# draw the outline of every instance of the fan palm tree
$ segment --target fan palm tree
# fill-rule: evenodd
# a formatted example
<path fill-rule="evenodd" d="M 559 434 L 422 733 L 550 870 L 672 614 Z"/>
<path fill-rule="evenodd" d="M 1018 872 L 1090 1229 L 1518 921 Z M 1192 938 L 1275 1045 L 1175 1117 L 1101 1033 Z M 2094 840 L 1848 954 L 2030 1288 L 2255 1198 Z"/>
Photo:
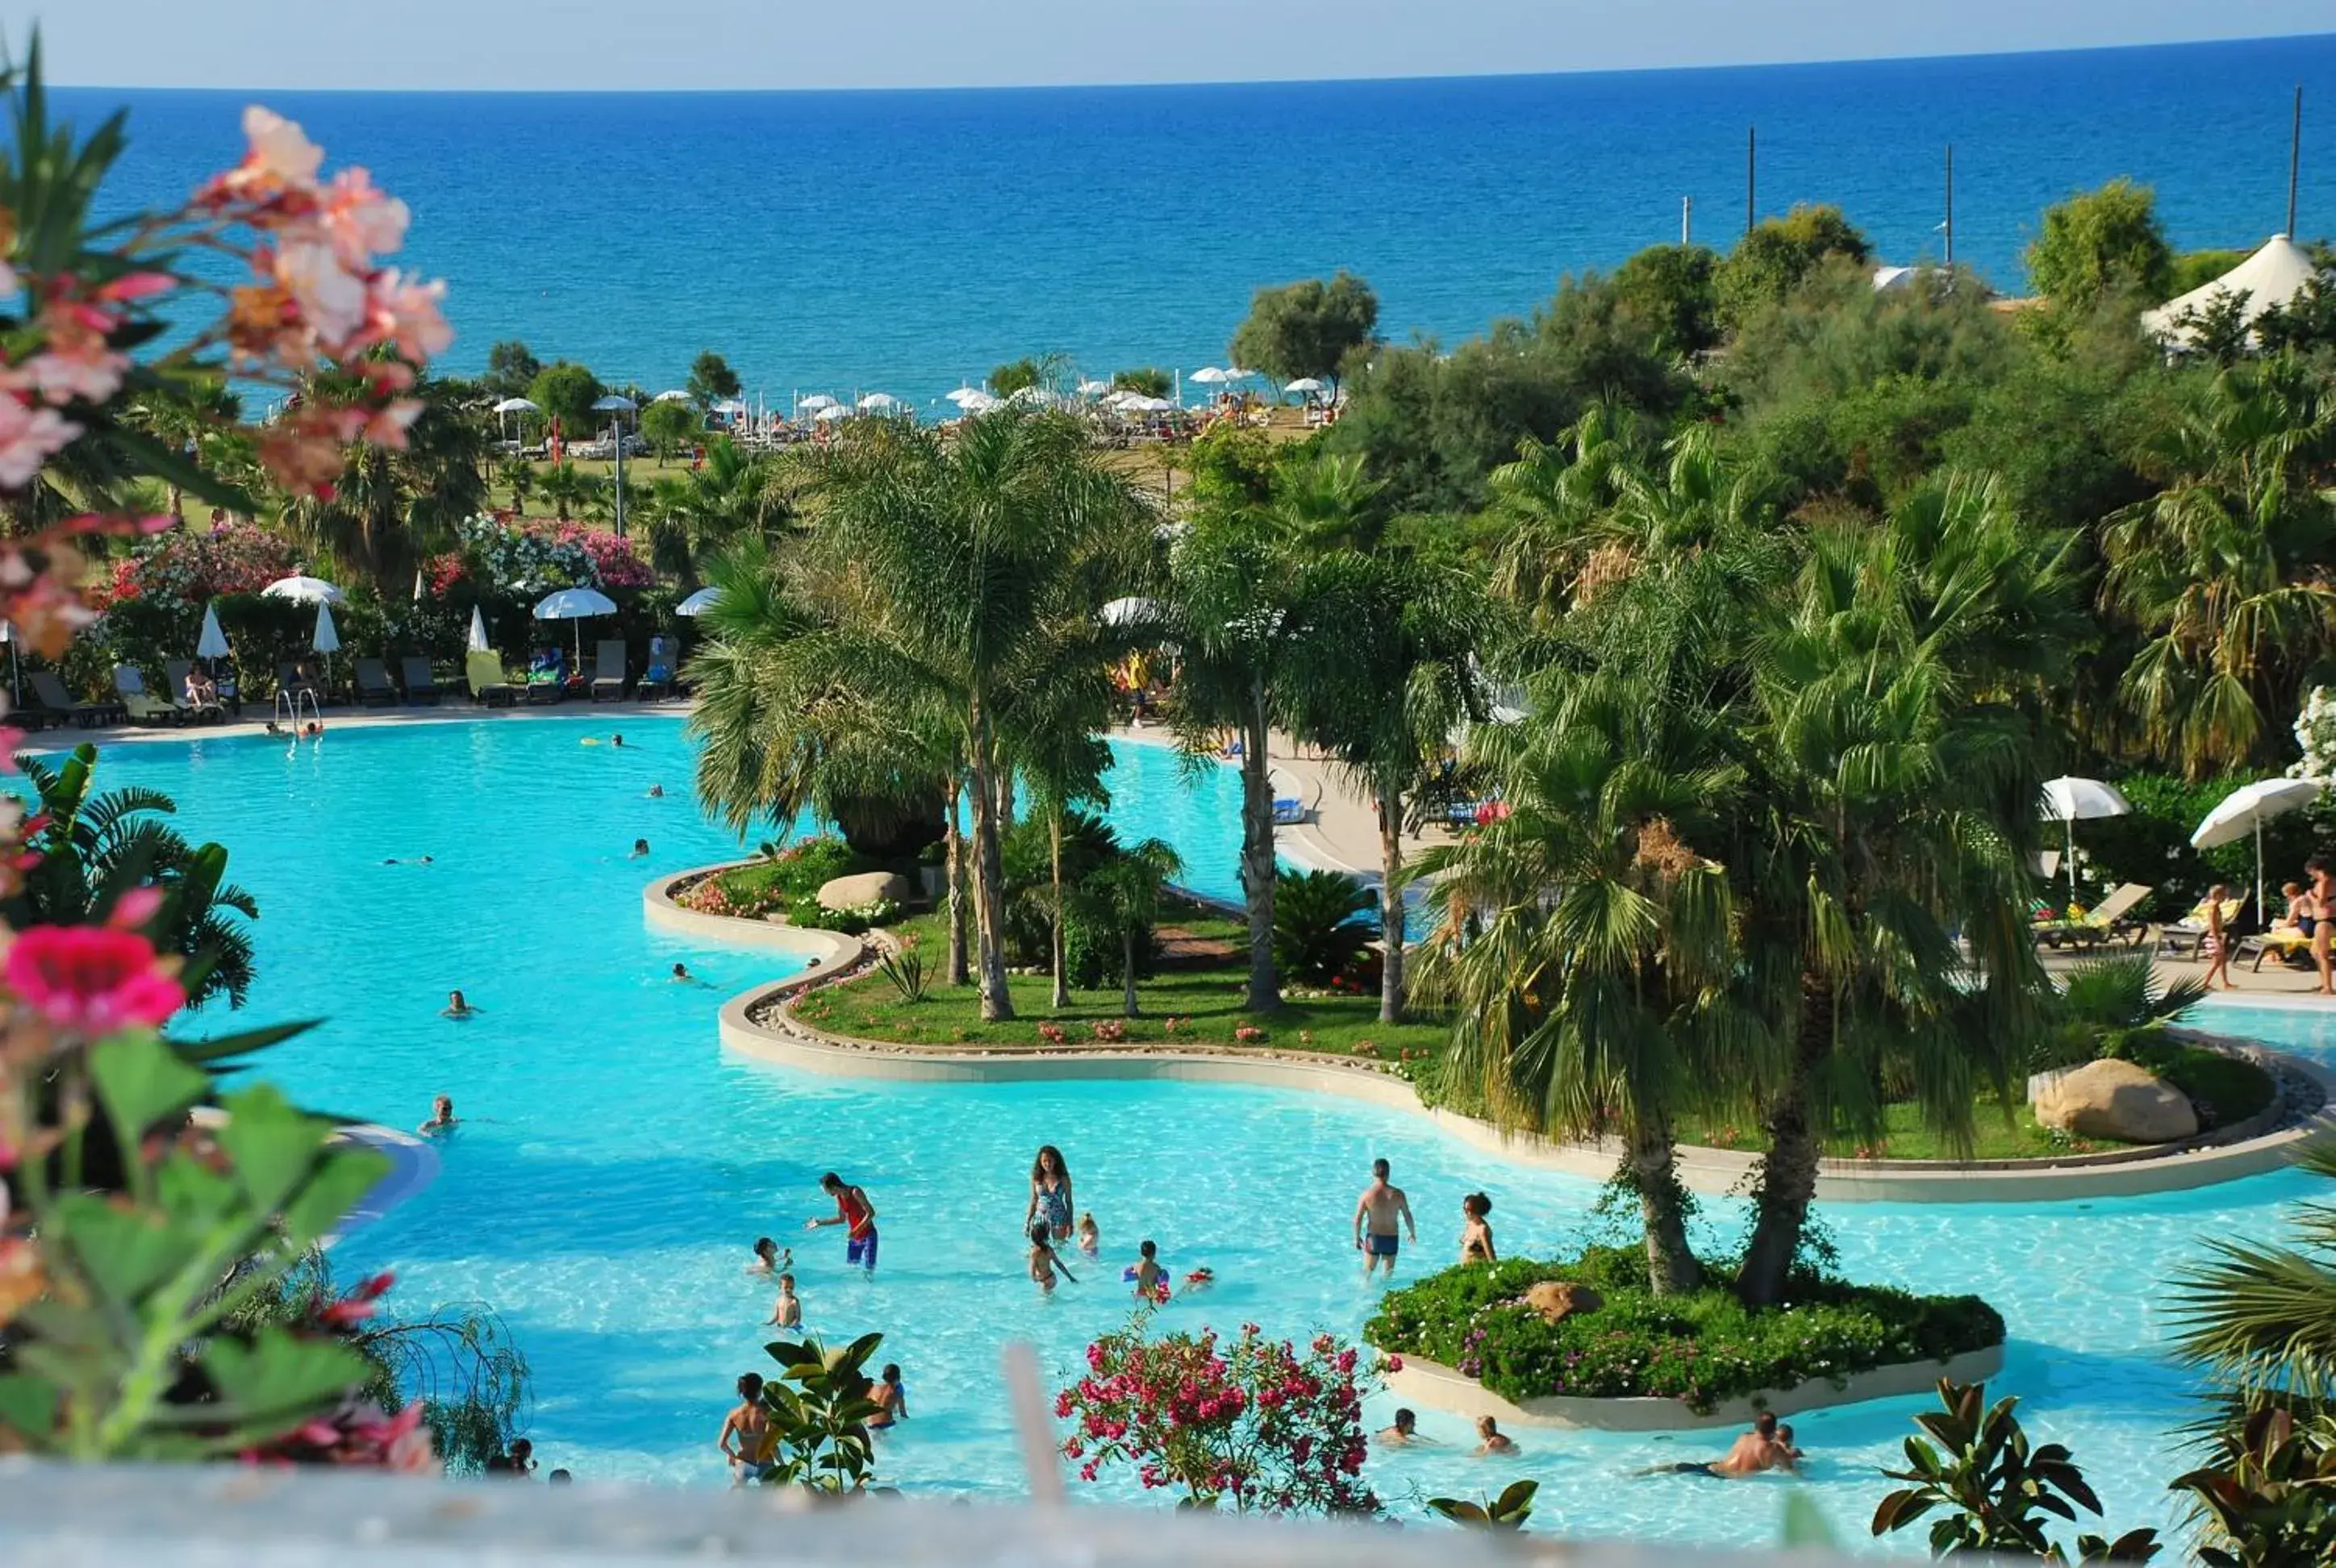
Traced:
<path fill-rule="evenodd" d="M 593 482 L 577 469 L 571 461 L 563 461 L 546 467 L 537 475 L 536 489 L 553 508 L 556 520 L 562 522 L 571 521 L 576 511 L 589 501 Z"/>
<path fill-rule="evenodd" d="M 240 418 L 240 399 L 215 377 L 194 377 L 158 385 L 137 397 L 126 412 L 126 424 L 197 467 L 209 469 L 215 465 L 207 460 L 219 454 L 207 449 L 208 443 Z M 171 517 L 183 524 L 185 517 L 185 487 L 176 472 L 166 476 L 166 506 Z"/>
<path fill-rule="evenodd" d="M 1611 541 L 1607 523 L 1626 492 L 1642 485 L 1641 472 L 1655 452 L 1654 440 L 1635 410 L 1602 402 L 1593 405 L 1553 443 L 1526 438 L 1516 460 L 1495 469 L 1488 478 L 1494 510 L 1506 526 L 1494 552 L 1492 583 L 1494 592 L 1544 628 L 1555 624 L 1573 603 L 1597 548 Z"/>
<path fill-rule="evenodd" d="M 1141 1015 L 1138 989 L 1139 944 L 1145 941 L 1157 920 L 1166 886 L 1183 874 L 1184 864 L 1172 846 L 1155 837 L 1123 848 L 1119 856 L 1094 880 L 1102 912 L 1122 945 L 1123 1014 L 1131 1018 Z"/>
<path fill-rule="evenodd" d="M 142 886 L 161 891 L 163 901 L 142 927 L 161 952 L 178 954 L 184 961 L 180 977 L 191 1008 L 224 996 L 231 1008 L 243 1005 L 253 976 L 253 948 L 241 921 L 258 918 L 258 905 L 249 893 L 224 880 L 228 852 L 217 843 L 192 845 L 163 819 L 176 811 L 169 795 L 140 785 L 93 794 L 97 747 L 83 743 L 58 765 L 27 755 L 15 759 L 37 795 L 41 825 L 25 847 L 39 859 L 24 872 L 16 891 L 0 902 L 0 914 L 9 926 L 101 924 L 112 917 L 122 895 Z"/>
<path fill-rule="evenodd" d="M 2336 454 L 2336 397 L 2290 355 L 2260 365 L 2232 366 L 2215 376 L 2178 420 L 2151 434 L 2139 465 L 2164 486 L 2156 495 L 2110 516 L 2102 529 L 2102 608 L 2128 620 L 2146 640 L 2127 669 L 2119 689 L 2145 739 L 2195 776 L 2263 756 L 2297 703 L 2308 672 L 2336 648 L 2336 588 L 2329 565 L 2336 554 L 2336 499 L 2327 488 L 2327 464 Z"/>
<path fill-rule="evenodd" d="M 497 477 L 509 492 L 513 511 L 523 515 L 529 499 L 535 490 L 537 472 L 534 464 L 522 457 L 511 457 L 498 467 Z"/>
<path fill-rule="evenodd" d="M 385 592 L 407 582 L 425 557 L 453 546 L 459 523 L 484 510 L 489 500 L 483 467 L 490 446 L 488 432 L 458 404 L 444 384 L 424 378 L 412 390 L 423 411 L 407 430 L 402 450 L 360 443 L 350 449 L 341 479 L 329 498 L 298 497 L 285 504 L 285 521 L 302 541 Z"/>

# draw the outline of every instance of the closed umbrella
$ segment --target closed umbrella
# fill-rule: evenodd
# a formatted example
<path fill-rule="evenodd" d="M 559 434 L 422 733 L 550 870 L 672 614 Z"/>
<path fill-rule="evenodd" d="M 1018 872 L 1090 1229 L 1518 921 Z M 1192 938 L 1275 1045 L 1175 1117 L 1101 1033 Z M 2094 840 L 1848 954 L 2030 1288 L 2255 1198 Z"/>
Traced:
<path fill-rule="evenodd" d="M 696 590 L 676 605 L 675 614 L 694 618 L 715 606 L 721 597 L 721 590 L 714 586 Z"/>
<path fill-rule="evenodd" d="M 2252 834 L 2254 840 L 2256 865 L 2255 906 L 2258 920 L 2264 917 L 2262 829 L 2264 823 L 2315 801 L 2325 786 L 2319 781 L 2282 778 L 2260 781 L 2239 788 L 2218 803 L 2201 823 L 2189 841 L 2194 848 L 2205 849 L 2236 842 Z"/>
<path fill-rule="evenodd" d="M 216 614 L 215 607 L 207 604 L 196 649 L 196 657 L 208 660 L 229 658 L 230 650 Z"/>
<path fill-rule="evenodd" d="M 535 618 L 555 621 L 563 619 L 575 621 L 575 651 L 577 665 L 580 669 L 580 623 L 583 618 L 615 613 L 617 606 L 604 595 L 590 588 L 571 588 L 550 594 L 538 603 L 533 611 Z"/>
<path fill-rule="evenodd" d="M 342 603 L 345 596 L 337 587 L 323 579 L 298 573 L 268 584 L 261 591 L 264 596 L 286 599 L 300 603 Z"/>
<path fill-rule="evenodd" d="M 316 601 L 317 615 L 312 640 L 312 649 L 325 656 L 325 677 L 322 689 L 328 694 L 331 687 L 331 654 L 340 648 L 341 643 L 330 612 L 330 601 L 321 599 Z"/>
<path fill-rule="evenodd" d="M 2064 776 L 2047 781 L 2043 787 L 2041 816 L 2046 821 L 2060 821 L 2064 826 L 2064 859 L 2068 873 L 2070 903 L 2075 902 L 2077 889 L 2072 826 L 2078 820 L 2097 820 L 2129 814 L 2132 809 L 2128 802 L 2112 784 L 2088 778 Z"/>
<path fill-rule="evenodd" d="M 468 638 L 468 650 L 475 652 L 489 651 L 491 648 L 482 607 L 474 604 Z"/>

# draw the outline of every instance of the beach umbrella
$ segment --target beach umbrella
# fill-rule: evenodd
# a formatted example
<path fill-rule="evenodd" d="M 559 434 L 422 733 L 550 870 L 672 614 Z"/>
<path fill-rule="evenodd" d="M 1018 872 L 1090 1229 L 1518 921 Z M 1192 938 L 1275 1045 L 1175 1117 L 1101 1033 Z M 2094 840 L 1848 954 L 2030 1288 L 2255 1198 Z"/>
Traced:
<path fill-rule="evenodd" d="M 1078 383 L 1076 389 L 1080 395 L 1094 397 L 1103 396 L 1113 391 L 1112 383 L 1099 380 L 1084 380 Z"/>
<path fill-rule="evenodd" d="M 691 395 L 687 391 L 679 389 L 669 389 L 659 393 L 651 399 L 652 403 L 684 402 L 691 401 Z"/>
<path fill-rule="evenodd" d="M 815 394 L 811 396 L 800 400 L 797 405 L 799 411 L 806 411 L 814 414 L 842 406 L 838 400 L 825 394 Z"/>
<path fill-rule="evenodd" d="M 982 389 L 967 386 L 963 386 L 945 394 L 947 400 L 963 408 L 972 404 L 992 401 L 990 394 Z"/>
<path fill-rule="evenodd" d="M 540 412 L 540 405 L 524 396 L 514 396 L 501 400 L 493 405 L 493 412 L 502 415 L 519 412 Z"/>
<path fill-rule="evenodd" d="M 961 412 L 967 414 L 982 414 L 990 413 L 1005 406 L 1004 401 L 976 388 L 971 395 L 956 400 Z"/>
<path fill-rule="evenodd" d="M 816 423 L 830 424 L 848 416 L 850 410 L 840 404 L 832 404 L 818 410 L 813 417 Z"/>
<path fill-rule="evenodd" d="M 1188 379 L 1198 385 L 1221 385 L 1235 378 L 1237 373 L 1212 365 L 1207 365 L 1192 373 Z"/>
<path fill-rule="evenodd" d="M 224 659 L 229 656 L 229 648 L 212 605 L 207 604 L 198 640 L 196 657 L 208 660 Z"/>
<path fill-rule="evenodd" d="M 2205 849 L 2236 842 L 2252 834 L 2256 846 L 2255 906 L 2258 919 L 2263 918 L 2263 874 L 2262 829 L 2264 823 L 2317 800 L 2325 785 L 2319 781 L 2279 777 L 2247 784 L 2229 794 L 2208 813 L 2189 840 L 2194 848 Z"/>
<path fill-rule="evenodd" d="M 579 587 L 560 590 L 546 597 L 534 607 L 534 618 L 554 621 L 565 619 L 577 622 L 574 631 L 577 666 L 580 670 L 580 621 L 597 616 L 616 613 L 615 603 L 596 589 Z"/>
<path fill-rule="evenodd" d="M 290 600 L 294 602 L 324 604 L 343 602 L 345 596 L 337 587 L 320 579 L 297 573 L 268 584 L 261 591 L 264 596 Z"/>
<path fill-rule="evenodd" d="M 2042 789 L 2042 820 L 2061 822 L 2064 826 L 2064 862 L 2068 870 L 2070 902 L 2076 900 L 2077 887 L 2073 838 L 2074 823 L 2080 820 L 2098 820 L 2129 814 L 2132 809 L 2126 798 L 2111 784 L 2089 778 L 2064 776 L 2047 781 Z"/>
<path fill-rule="evenodd" d="M 595 401 L 590 406 L 595 412 L 614 413 L 634 413 L 638 406 L 630 400 L 619 394 L 610 394 Z"/>
<path fill-rule="evenodd" d="M 861 398 L 858 403 L 859 409 L 864 412 L 881 412 L 892 410 L 901 406 L 900 401 L 891 394 L 879 391 L 868 394 Z"/>
<path fill-rule="evenodd" d="M 676 605 L 675 614 L 694 618 L 713 607 L 721 598 L 721 590 L 715 587 L 707 587 L 696 591 Z"/>
<path fill-rule="evenodd" d="M 1318 393 L 1325 390 L 1325 384 L 1314 377 L 1301 377 L 1285 384 L 1284 392 L 1299 393 Z"/>
<path fill-rule="evenodd" d="M 1097 618 L 1105 625 L 1116 628 L 1160 621 L 1165 618 L 1165 608 L 1158 600 L 1139 597 L 1126 597 L 1109 601 L 1097 611 Z"/>
<path fill-rule="evenodd" d="M 713 404 L 713 412 L 730 416 L 742 415 L 748 412 L 748 405 L 739 399 L 726 399 Z"/>
<path fill-rule="evenodd" d="M 469 651 L 480 652 L 489 651 L 491 648 L 482 607 L 474 604 L 470 628 L 467 645 Z"/>

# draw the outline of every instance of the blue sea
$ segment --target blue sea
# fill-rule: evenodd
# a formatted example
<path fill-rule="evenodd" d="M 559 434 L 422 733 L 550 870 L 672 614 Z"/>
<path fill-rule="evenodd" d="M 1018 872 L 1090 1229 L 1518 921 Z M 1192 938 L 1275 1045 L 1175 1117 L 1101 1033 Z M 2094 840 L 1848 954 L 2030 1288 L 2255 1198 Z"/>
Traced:
<path fill-rule="evenodd" d="M 2155 185 L 2168 231 L 2181 247 L 2253 246 L 2284 223 L 2292 92 L 2305 89 L 2301 230 L 2336 235 L 2336 34 L 2211 44 L 1810 65 L 1436 80 L 1032 90 L 641 94 L 268 93 L 270 106 L 302 122 L 336 162 L 362 163 L 414 209 L 410 261 L 450 281 L 454 370 L 480 369 L 492 342 L 511 337 L 652 389 L 677 385 L 698 349 L 719 348 L 764 398 L 887 390 L 922 407 L 1008 357 L 1059 352 L 1084 372 L 1219 363 L 1256 286 L 1351 268 L 1377 286 L 1387 336 L 1454 341 L 1546 300 L 1562 274 L 1612 267 L 1641 247 L 1679 238 L 1682 198 L 1692 199 L 1696 239 L 1725 247 L 1744 225 L 1747 126 L 1758 127 L 1757 210 L 1774 215 L 1802 200 L 1839 202 L 1893 263 L 1940 256 L 1944 148 L 1954 145 L 1956 253 L 2009 292 L 2023 287 L 2020 256 L 2047 203 L 2122 173 Z M 134 139 L 118 190 L 130 202 L 168 202 L 239 154 L 241 93 L 80 89 L 57 93 L 60 112 L 85 125 L 126 104 Z"/>

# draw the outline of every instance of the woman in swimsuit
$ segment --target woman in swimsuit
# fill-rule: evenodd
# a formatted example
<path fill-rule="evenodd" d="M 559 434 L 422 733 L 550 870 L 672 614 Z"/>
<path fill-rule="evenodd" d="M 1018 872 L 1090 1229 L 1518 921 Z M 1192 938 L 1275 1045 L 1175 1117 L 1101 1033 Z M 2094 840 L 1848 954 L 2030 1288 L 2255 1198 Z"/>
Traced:
<path fill-rule="evenodd" d="M 768 1471 L 778 1434 L 771 1425 L 768 1412 L 760 1400 L 764 1379 L 755 1373 L 742 1374 L 735 1384 L 742 1402 L 727 1415 L 716 1444 L 729 1464 L 734 1486 L 741 1486 Z"/>
<path fill-rule="evenodd" d="M 879 1379 L 869 1390 L 868 1398 L 877 1408 L 877 1413 L 867 1419 L 865 1426 L 873 1430 L 890 1429 L 900 1420 L 908 1417 L 900 1370 L 897 1364 L 885 1364 Z"/>
<path fill-rule="evenodd" d="M 1062 1155 L 1054 1144 L 1041 1146 L 1031 1171 L 1029 1204 L 1026 1212 L 1025 1230 L 1042 1222 L 1054 1241 L 1068 1241 L 1074 1231 L 1073 1184 Z"/>
<path fill-rule="evenodd" d="M 1463 1209 L 1465 1219 L 1462 1242 L 1462 1262 L 1466 1263 L 1498 1261 L 1487 1217 L 1492 1205 L 1488 1195 L 1476 1192 L 1464 1198 Z"/>

